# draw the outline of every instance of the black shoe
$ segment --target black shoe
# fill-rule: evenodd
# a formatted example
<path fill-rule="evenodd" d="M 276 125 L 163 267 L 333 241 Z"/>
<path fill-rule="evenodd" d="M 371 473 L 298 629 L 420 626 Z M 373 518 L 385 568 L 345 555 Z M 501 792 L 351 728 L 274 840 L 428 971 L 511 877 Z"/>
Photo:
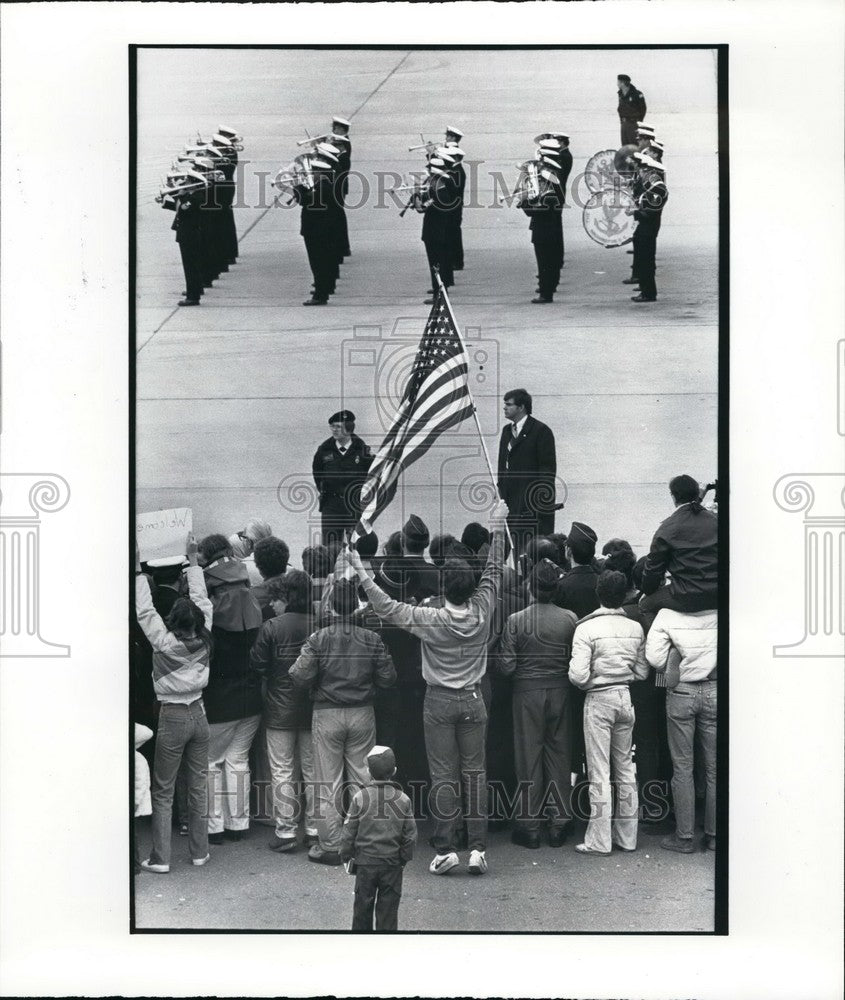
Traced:
<path fill-rule="evenodd" d="M 530 849 L 539 849 L 541 845 L 539 833 L 532 831 L 528 831 L 517 828 L 512 831 L 511 836 L 511 842 L 519 846 Z"/>
<path fill-rule="evenodd" d="M 303 306 L 308 306 L 323 305 L 327 304 L 327 298 L 322 297 L 322 298 L 314 296 L 310 299 L 303 302 Z"/>
<path fill-rule="evenodd" d="M 631 278 L 624 279 L 622 283 L 626 285 L 639 285 L 639 279 L 631 277 Z"/>
<path fill-rule="evenodd" d="M 633 255 L 634 251 L 633 250 L 629 250 L 625 252 L 629 255 Z"/>
<path fill-rule="evenodd" d="M 531 304 L 545 304 L 553 302 L 553 298 L 539 295 L 531 300 Z"/>
<path fill-rule="evenodd" d="M 431 305 L 435 304 L 434 303 L 434 299 L 432 298 L 427 298 L 424 300 L 424 304 Z"/>
<path fill-rule="evenodd" d="M 268 845 L 270 849 L 277 853 L 285 853 L 293 851 L 297 848 L 297 841 L 295 837 L 280 838 L 274 835 Z"/>
<path fill-rule="evenodd" d="M 562 847 L 567 838 L 570 824 L 557 827 L 551 827 L 548 832 L 548 843 L 550 847 L 557 848 Z"/>
<path fill-rule="evenodd" d="M 693 842 L 692 838 L 679 838 L 675 832 L 661 840 L 660 847 L 664 849 L 678 853 L 689 854 L 695 853 L 696 848 Z"/>
<path fill-rule="evenodd" d="M 208 843 L 215 845 L 220 845 L 224 843 L 225 838 L 223 832 L 218 833 L 210 834 L 208 836 Z"/>
<path fill-rule="evenodd" d="M 199 299 L 190 299 L 186 298 L 179 301 L 177 306 L 197 306 L 200 304 Z"/>
<path fill-rule="evenodd" d="M 239 830 L 228 830 L 224 830 L 224 839 L 235 842 L 240 841 L 244 838 L 245 831 Z"/>
<path fill-rule="evenodd" d="M 639 303 L 647 303 L 656 301 L 656 296 L 649 297 L 644 295 L 642 292 L 638 295 L 631 297 L 631 301 Z"/>

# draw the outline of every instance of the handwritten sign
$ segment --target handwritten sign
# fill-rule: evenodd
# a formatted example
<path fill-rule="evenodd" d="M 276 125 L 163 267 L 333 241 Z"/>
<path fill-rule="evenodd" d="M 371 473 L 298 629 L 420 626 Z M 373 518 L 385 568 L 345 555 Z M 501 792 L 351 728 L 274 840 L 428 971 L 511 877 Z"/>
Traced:
<path fill-rule="evenodd" d="M 192 508 L 174 508 L 138 514 L 136 520 L 136 535 L 142 561 L 185 554 L 187 534 L 192 531 Z"/>

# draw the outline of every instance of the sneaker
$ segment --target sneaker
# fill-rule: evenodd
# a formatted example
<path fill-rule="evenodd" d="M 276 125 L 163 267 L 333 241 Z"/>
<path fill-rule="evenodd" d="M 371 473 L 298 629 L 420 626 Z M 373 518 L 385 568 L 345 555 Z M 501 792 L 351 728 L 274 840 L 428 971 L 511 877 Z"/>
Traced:
<path fill-rule="evenodd" d="M 141 861 L 141 868 L 145 871 L 160 874 L 167 874 L 170 870 L 170 866 L 164 864 L 152 863 L 150 859 Z"/>
<path fill-rule="evenodd" d="M 486 860 L 485 851 L 473 850 L 471 853 L 468 865 L 468 870 L 471 875 L 482 875 L 488 871 L 488 865 Z"/>
<path fill-rule="evenodd" d="M 459 865 L 459 860 L 458 855 L 454 852 L 446 854 L 436 854 L 429 866 L 429 870 L 432 874 L 439 875 L 444 875 Z"/>
<path fill-rule="evenodd" d="M 660 843 L 661 848 L 678 853 L 690 854 L 695 852 L 695 847 L 692 838 L 679 838 L 675 832 L 669 836 L 663 838 Z"/>
<path fill-rule="evenodd" d="M 210 859 L 210 853 L 207 853 L 205 857 L 197 859 L 192 859 L 191 863 L 194 866 L 204 866 Z"/>
<path fill-rule="evenodd" d="M 273 852 L 282 853 L 293 851 L 297 846 L 297 840 L 295 836 L 289 837 L 279 837 L 274 835 L 268 845 Z"/>
<path fill-rule="evenodd" d="M 605 852 L 596 850 L 591 848 L 585 843 L 576 844 L 575 850 L 579 853 L 584 854 L 604 856 L 608 856 L 611 852 Z"/>

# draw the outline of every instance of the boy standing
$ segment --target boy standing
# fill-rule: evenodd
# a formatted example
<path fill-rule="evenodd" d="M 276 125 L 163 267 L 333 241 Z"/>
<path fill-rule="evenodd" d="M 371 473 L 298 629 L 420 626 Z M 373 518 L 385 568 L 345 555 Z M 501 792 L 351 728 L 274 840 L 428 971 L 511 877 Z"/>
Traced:
<path fill-rule="evenodd" d="M 374 746 L 366 758 L 372 782 L 355 793 L 343 827 L 340 854 L 344 863 L 353 862 L 348 869 L 356 874 L 355 895 L 352 930 L 373 931 L 373 914 L 375 909 L 375 930 L 380 931 L 394 931 L 398 929 L 398 914 L 404 866 L 413 856 L 417 833 L 411 802 L 396 782 L 389 780 L 396 774 L 395 755 L 390 747 Z"/>

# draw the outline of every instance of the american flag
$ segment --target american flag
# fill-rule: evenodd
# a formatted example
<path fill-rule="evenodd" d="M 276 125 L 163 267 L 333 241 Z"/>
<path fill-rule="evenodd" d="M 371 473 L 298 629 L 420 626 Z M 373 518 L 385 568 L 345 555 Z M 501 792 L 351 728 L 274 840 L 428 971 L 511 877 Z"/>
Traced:
<path fill-rule="evenodd" d="M 468 361 L 458 329 L 442 287 L 438 285 L 433 304 L 400 405 L 390 428 L 373 461 L 366 481 L 361 490 L 361 517 L 353 533 L 353 540 L 368 532 L 369 526 L 390 502 L 395 494 L 401 472 L 424 455 L 440 434 L 472 415 L 473 405 L 468 386 Z"/>

